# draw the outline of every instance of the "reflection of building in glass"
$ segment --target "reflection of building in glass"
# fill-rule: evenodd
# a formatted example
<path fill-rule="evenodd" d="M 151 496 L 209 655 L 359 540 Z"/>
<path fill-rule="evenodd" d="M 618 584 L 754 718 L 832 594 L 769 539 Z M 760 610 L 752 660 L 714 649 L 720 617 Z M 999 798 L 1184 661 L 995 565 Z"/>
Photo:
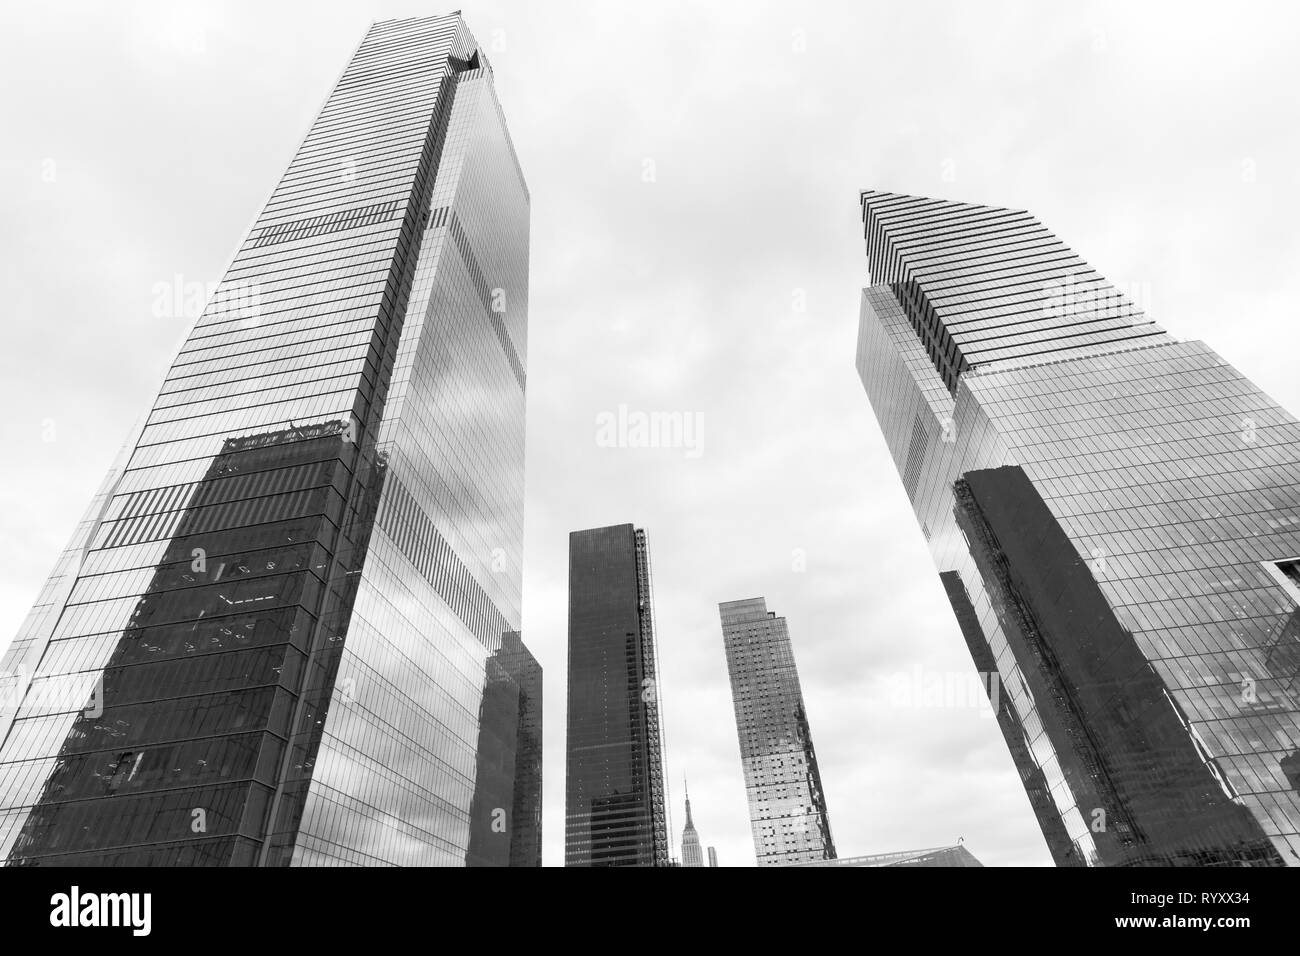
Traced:
<path fill-rule="evenodd" d="M 1059 865 L 1300 865 L 1300 798 L 1293 769 L 1300 753 L 1300 712 L 1296 699 L 1298 590 L 1288 589 L 1288 563 L 1300 553 L 1300 424 L 1202 343 L 1174 340 L 1026 212 L 867 191 L 861 199 L 872 284 L 863 294 L 857 366 L 978 670 L 987 675 L 991 701 L 1053 857 Z"/>
<path fill-rule="evenodd" d="M 681 855 L 681 862 L 683 867 L 704 867 L 703 853 L 698 834 L 693 823 L 688 788 L 686 788 L 685 803 L 686 820 L 683 832 Z"/>
<path fill-rule="evenodd" d="M 570 535 L 568 699 L 565 848 L 567 866 L 669 866 L 660 730 L 659 701 L 649 559 L 644 532 L 629 524 L 575 532 Z"/>
<path fill-rule="evenodd" d="M 300 792 L 319 746 L 319 721 L 308 719 L 326 707 L 338 660 L 339 640 L 313 626 L 326 615 L 345 622 L 351 595 L 326 595 L 342 536 L 335 525 L 344 501 L 336 489 L 358 458 L 356 446 L 342 440 L 343 422 L 228 440 L 200 482 L 185 491 L 181 509 L 164 519 L 176 529 L 103 668 L 103 713 L 78 713 L 9 856 L 11 864 L 252 865 L 267 839 L 270 812 L 277 793 Z M 280 800 L 275 831 L 296 827 L 294 800 Z M 21 733 L 33 719 L 60 726 L 65 720 L 55 715 L 15 722 Z"/>
<path fill-rule="evenodd" d="M 479 740 L 474 794 L 471 800 L 469 866 L 541 866 L 542 753 L 541 748 L 542 670 L 515 632 L 506 632 L 501 649 L 487 659 L 486 679 L 479 719 Z"/>
<path fill-rule="evenodd" d="M 512 817 L 521 860 L 529 862 L 534 795 L 509 794 L 504 750 L 495 764 L 483 740 L 509 737 L 497 711 L 514 696 L 517 769 L 539 697 L 513 668 L 502 634 L 519 631 L 529 200 L 493 89 L 492 72 L 459 16 L 378 22 L 368 31 L 174 362 L 146 419 L 130 439 L 6 656 L 0 671 L 35 675 L 17 707 L 0 712 L 0 851 L 12 864 L 466 864 L 476 835 L 475 794 L 490 790 Z M 102 714 L 82 713 L 78 692 L 103 677 Z M 522 761 L 521 788 L 537 789 L 532 757 Z"/>
<path fill-rule="evenodd" d="M 980 867 L 984 866 L 961 844 L 952 846 L 911 851 L 851 857 L 793 865 L 809 867 L 830 867 L 834 866 L 855 867 Z"/>
<path fill-rule="evenodd" d="M 836 858 L 824 795 L 786 621 L 767 610 L 763 597 L 722 603 L 719 607 L 758 866 L 776 865 Z"/>

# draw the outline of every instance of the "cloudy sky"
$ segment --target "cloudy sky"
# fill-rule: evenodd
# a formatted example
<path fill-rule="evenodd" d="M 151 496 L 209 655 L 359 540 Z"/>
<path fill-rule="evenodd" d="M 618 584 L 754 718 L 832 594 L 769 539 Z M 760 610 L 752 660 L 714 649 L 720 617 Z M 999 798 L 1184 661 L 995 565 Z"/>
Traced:
<path fill-rule="evenodd" d="M 650 533 L 675 830 L 680 840 L 682 774 L 689 774 L 696 827 L 726 865 L 754 865 L 716 603 L 761 594 L 789 623 L 841 856 L 964 842 L 984 863 L 1044 865 L 1050 860 L 993 719 L 965 693 L 974 671 L 853 366 L 859 290 L 867 279 L 855 196 L 863 186 L 1031 210 L 1107 277 L 1133 291 L 1174 336 L 1205 340 L 1291 410 L 1300 410 L 1295 360 L 1300 161 L 1295 13 L 1278 5 L 949 3 L 464 3 L 464 13 L 487 52 L 533 199 L 524 636 L 546 669 L 546 864 L 562 864 L 567 532 L 631 521 Z M 0 357 L 0 431 L 7 462 L 0 488 L 0 646 L 10 640 L 135 417 L 145 409 L 188 325 L 153 313 L 158 282 L 215 282 L 371 19 L 447 12 L 436 5 L 349 3 L 51 3 L 0 12 L 0 289 L 5 335 Z M 619 410 L 691 414 L 699 449 L 601 447 L 595 421 Z M 949 706 L 929 706 L 922 692 L 949 681 Z"/>

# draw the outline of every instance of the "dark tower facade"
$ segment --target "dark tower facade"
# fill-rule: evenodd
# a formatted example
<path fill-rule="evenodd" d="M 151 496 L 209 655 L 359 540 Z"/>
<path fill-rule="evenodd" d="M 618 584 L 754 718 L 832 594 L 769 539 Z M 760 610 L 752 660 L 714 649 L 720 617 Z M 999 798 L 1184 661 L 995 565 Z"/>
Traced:
<path fill-rule="evenodd" d="M 567 722 L 565 866 L 666 866 L 670 864 L 663 775 L 656 645 L 653 621 L 650 567 L 645 532 L 629 524 L 574 532 L 570 536 L 569 577 L 568 708 Z"/>

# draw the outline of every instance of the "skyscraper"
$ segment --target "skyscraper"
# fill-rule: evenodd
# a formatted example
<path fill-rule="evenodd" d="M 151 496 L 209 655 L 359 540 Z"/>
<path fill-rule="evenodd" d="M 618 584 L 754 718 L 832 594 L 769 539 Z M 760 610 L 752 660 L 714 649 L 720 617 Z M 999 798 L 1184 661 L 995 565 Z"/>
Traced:
<path fill-rule="evenodd" d="M 868 191 L 860 195 L 872 285 L 863 292 L 857 367 L 963 633 L 1050 849 L 1060 865 L 1275 865 L 1300 863 L 1300 712 L 1296 700 L 1300 647 L 1300 490 L 1300 423 L 1202 343 L 1174 340 L 1027 212 Z"/>
<path fill-rule="evenodd" d="M 541 784 L 527 736 L 540 722 L 540 671 L 518 641 L 522 525 L 529 197 L 497 102 L 491 70 L 460 16 L 377 22 L 366 33 L 168 372 L 158 395 L 122 451 L 1 665 L 18 705 L 0 718 L 0 851 L 11 865 L 335 865 L 535 862 Z"/>
<path fill-rule="evenodd" d="M 718 867 L 718 859 L 715 847 L 710 846 L 707 848 L 708 860 L 708 867 Z"/>
<path fill-rule="evenodd" d="M 719 609 L 758 866 L 779 865 L 836 858 L 821 781 L 786 621 L 766 609 L 765 598 L 757 598 L 721 603 Z"/>
<path fill-rule="evenodd" d="M 683 867 L 704 867 L 703 853 L 698 834 L 693 823 L 688 789 L 684 783 L 686 821 L 683 832 L 681 858 Z"/>
<path fill-rule="evenodd" d="M 565 866 L 670 866 L 662 756 L 656 643 L 654 634 L 650 567 L 645 532 L 628 524 L 570 533 L 569 561 L 569 611 Z"/>

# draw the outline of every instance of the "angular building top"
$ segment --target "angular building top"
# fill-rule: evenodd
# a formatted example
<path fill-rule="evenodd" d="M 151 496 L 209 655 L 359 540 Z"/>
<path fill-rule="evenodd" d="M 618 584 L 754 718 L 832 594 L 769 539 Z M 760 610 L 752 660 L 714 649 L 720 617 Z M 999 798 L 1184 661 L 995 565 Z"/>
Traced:
<path fill-rule="evenodd" d="M 683 830 L 682 847 L 682 867 L 701 867 L 705 865 L 702 847 L 696 830 L 693 823 L 688 788 L 685 799 L 686 822 Z"/>
<path fill-rule="evenodd" d="M 1051 361 L 1082 353 L 1169 341 L 1163 330 L 1028 212 L 866 190 L 860 194 L 868 262 L 874 286 L 887 286 L 898 301 L 947 390 L 955 391 L 957 379 L 968 368 L 1009 360 Z"/>

